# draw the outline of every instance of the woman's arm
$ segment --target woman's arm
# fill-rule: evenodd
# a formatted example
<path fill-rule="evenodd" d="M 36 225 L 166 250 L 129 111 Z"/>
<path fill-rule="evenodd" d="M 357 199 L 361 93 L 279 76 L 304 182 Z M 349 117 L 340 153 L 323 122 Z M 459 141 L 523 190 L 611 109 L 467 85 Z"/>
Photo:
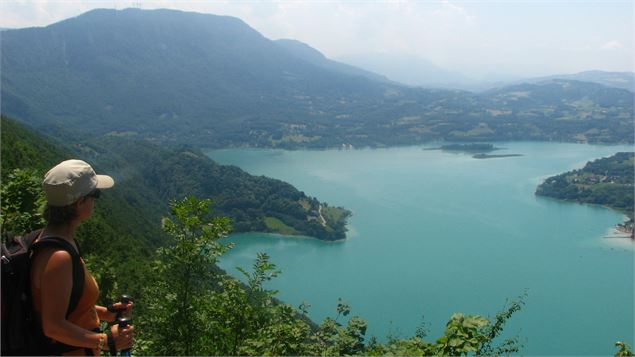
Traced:
<path fill-rule="evenodd" d="M 36 259 L 46 259 L 40 278 L 40 288 L 42 299 L 41 306 L 41 316 L 43 332 L 48 337 L 65 344 L 78 347 L 97 348 L 104 343 L 105 334 L 93 332 L 82 328 L 66 320 L 66 312 L 72 289 L 72 259 L 69 253 L 65 251 L 51 251 L 36 257 Z M 126 337 L 118 339 L 120 343 L 127 341 L 132 345 L 132 339 Z M 132 329 L 122 331 L 122 336 L 131 333 Z M 118 348 L 128 348 L 123 346 Z"/>

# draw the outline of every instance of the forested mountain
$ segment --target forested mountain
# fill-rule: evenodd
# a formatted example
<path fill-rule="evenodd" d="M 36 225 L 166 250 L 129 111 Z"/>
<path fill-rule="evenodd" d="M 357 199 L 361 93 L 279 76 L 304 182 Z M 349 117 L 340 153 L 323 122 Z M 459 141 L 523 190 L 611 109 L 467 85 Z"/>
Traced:
<path fill-rule="evenodd" d="M 314 198 L 307 196 L 288 183 L 262 176 L 253 176 L 236 167 L 219 165 L 194 148 L 164 149 L 148 142 L 112 137 L 105 137 L 76 144 L 64 149 L 7 118 L 2 117 L 2 174 L 3 180 L 15 168 L 36 168 L 41 176 L 51 167 L 63 160 L 75 157 L 85 160 L 95 165 L 96 170 L 108 173 L 118 182 L 113 189 L 109 190 L 102 205 L 115 219 L 116 225 L 129 235 L 140 237 L 152 247 L 160 243 L 160 218 L 167 214 L 169 201 L 190 195 L 214 199 L 216 214 L 232 218 L 235 232 L 251 231 L 270 232 L 310 236 L 326 240 L 345 239 L 345 225 L 349 212 L 340 208 L 330 207 Z M 330 214 L 319 215 L 320 206 Z"/>
<path fill-rule="evenodd" d="M 320 117 L 320 102 L 332 103 L 341 96 L 356 93 L 349 100 L 361 95 L 382 95 L 384 88 L 369 85 L 366 79 L 335 74 L 306 62 L 292 55 L 236 18 L 163 10 L 146 11 L 130 9 L 124 11 L 98 10 L 46 27 L 9 31 L 2 35 L 2 111 L 33 124 L 54 124 L 66 127 L 80 127 L 102 133 L 113 131 L 131 131 L 157 139 L 189 141 L 193 137 L 204 140 L 209 145 L 258 141 L 263 132 L 295 125 L 298 117 Z M 326 95 L 330 98 L 309 97 L 305 95 Z"/>
<path fill-rule="evenodd" d="M 359 71 L 338 70 L 310 49 L 294 43 L 270 41 L 237 18 L 167 10 L 127 10 L 96 10 L 46 27 L 2 31 L 2 112 L 28 122 L 37 129 L 51 132 L 61 128 L 97 134 L 118 133 L 165 143 L 188 143 L 199 147 L 258 146 L 293 148 L 305 147 L 324 148 L 349 143 L 355 146 L 378 146 L 419 143 L 431 140 L 550 140 L 617 143 L 633 141 L 633 95 L 625 90 L 572 81 L 553 86 L 535 85 L 527 95 L 524 89 L 513 88 L 480 94 L 458 91 L 411 88 L 358 75 Z M 596 99 L 598 91 L 605 98 L 614 100 Z"/>

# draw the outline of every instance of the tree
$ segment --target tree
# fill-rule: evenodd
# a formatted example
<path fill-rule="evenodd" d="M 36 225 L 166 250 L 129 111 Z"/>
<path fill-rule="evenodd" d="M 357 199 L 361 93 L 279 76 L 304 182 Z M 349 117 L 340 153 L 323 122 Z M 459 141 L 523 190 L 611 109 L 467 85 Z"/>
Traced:
<path fill-rule="evenodd" d="M 618 357 L 624 357 L 635 356 L 627 344 L 621 341 L 617 341 L 614 345 L 620 348 L 617 353 L 613 356 Z"/>
<path fill-rule="evenodd" d="M 0 190 L 1 201 L 0 206 L 0 223 L 3 234 L 10 232 L 16 234 L 23 234 L 31 231 L 44 225 L 43 212 L 46 201 L 41 186 L 41 180 L 38 176 L 35 170 L 15 169 L 8 176 L 7 182 L 4 182 Z"/>
<path fill-rule="evenodd" d="M 210 290 L 216 280 L 217 272 L 214 268 L 217 258 L 231 247 L 218 241 L 229 233 L 231 228 L 227 218 L 212 217 L 210 208 L 211 200 L 199 200 L 191 196 L 170 203 L 170 211 L 172 218 L 163 218 L 163 230 L 173 239 L 173 245 L 159 249 L 154 269 L 155 280 L 148 288 L 144 302 L 148 306 L 141 324 L 143 331 L 151 337 L 143 342 L 148 342 L 147 346 L 153 354 L 186 355 L 197 355 L 203 349 L 206 339 L 206 316 L 202 312 L 206 310 L 206 304 L 210 296 Z"/>

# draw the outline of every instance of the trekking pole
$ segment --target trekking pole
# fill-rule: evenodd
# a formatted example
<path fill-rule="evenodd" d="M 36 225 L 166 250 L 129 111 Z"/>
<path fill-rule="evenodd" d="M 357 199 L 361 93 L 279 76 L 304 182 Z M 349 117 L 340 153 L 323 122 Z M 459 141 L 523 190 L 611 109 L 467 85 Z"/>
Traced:
<path fill-rule="evenodd" d="M 118 326 L 120 332 L 122 329 L 127 327 L 131 323 L 131 319 L 127 317 L 120 317 L 116 320 L 118 320 Z M 130 357 L 131 355 L 130 349 L 125 349 L 120 351 L 120 356 Z"/>
<path fill-rule="evenodd" d="M 131 324 L 132 320 L 132 316 L 121 316 L 124 310 L 120 310 L 117 315 L 117 318 L 119 331 Z M 124 294 L 119 297 L 119 300 L 122 304 L 127 305 L 134 300 L 130 295 Z M 131 356 L 130 349 L 125 349 L 120 351 L 120 356 Z"/>

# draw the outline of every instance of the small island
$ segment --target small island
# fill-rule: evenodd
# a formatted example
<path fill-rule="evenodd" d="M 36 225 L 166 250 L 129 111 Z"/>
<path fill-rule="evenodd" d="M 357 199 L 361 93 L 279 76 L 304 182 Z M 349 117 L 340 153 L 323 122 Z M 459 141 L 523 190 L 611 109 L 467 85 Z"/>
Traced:
<path fill-rule="evenodd" d="M 587 163 L 584 168 L 564 173 L 547 179 L 537 187 L 536 195 L 581 203 L 597 204 L 615 209 L 623 213 L 628 217 L 626 222 L 616 226 L 617 231 L 633 239 L 633 234 L 635 153 L 631 152 L 621 152 L 609 157 L 596 160 Z"/>
<path fill-rule="evenodd" d="M 501 149 L 493 146 L 495 145 L 488 143 L 468 143 L 466 144 L 447 144 L 435 149 L 440 150 L 447 151 L 470 152 L 481 152 L 479 153 L 489 152 Z"/>
<path fill-rule="evenodd" d="M 492 154 L 479 153 L 472 156 L 473 158 L 478 159 L 485 159 L 498 158 L 515 157 L 519 157 L 524 155 L 520 154 L 496 154 L 492 155 Z"/>
<path fill-rule="evenodd" d="M 520 154 L 488 154 L 491 152 L 496 150 L 500 150 L 503 148 L 496 147 L 490 143 L 468 143 L 466 144 L 448 144 L 435 148 L 423 149 L 426 150 L 439 150 L 451 152 L 464 153 L 473 154 L 472 158 L 479 159 L 486 159 L 499 158 L 514 157 L 523 156 Z"/>

